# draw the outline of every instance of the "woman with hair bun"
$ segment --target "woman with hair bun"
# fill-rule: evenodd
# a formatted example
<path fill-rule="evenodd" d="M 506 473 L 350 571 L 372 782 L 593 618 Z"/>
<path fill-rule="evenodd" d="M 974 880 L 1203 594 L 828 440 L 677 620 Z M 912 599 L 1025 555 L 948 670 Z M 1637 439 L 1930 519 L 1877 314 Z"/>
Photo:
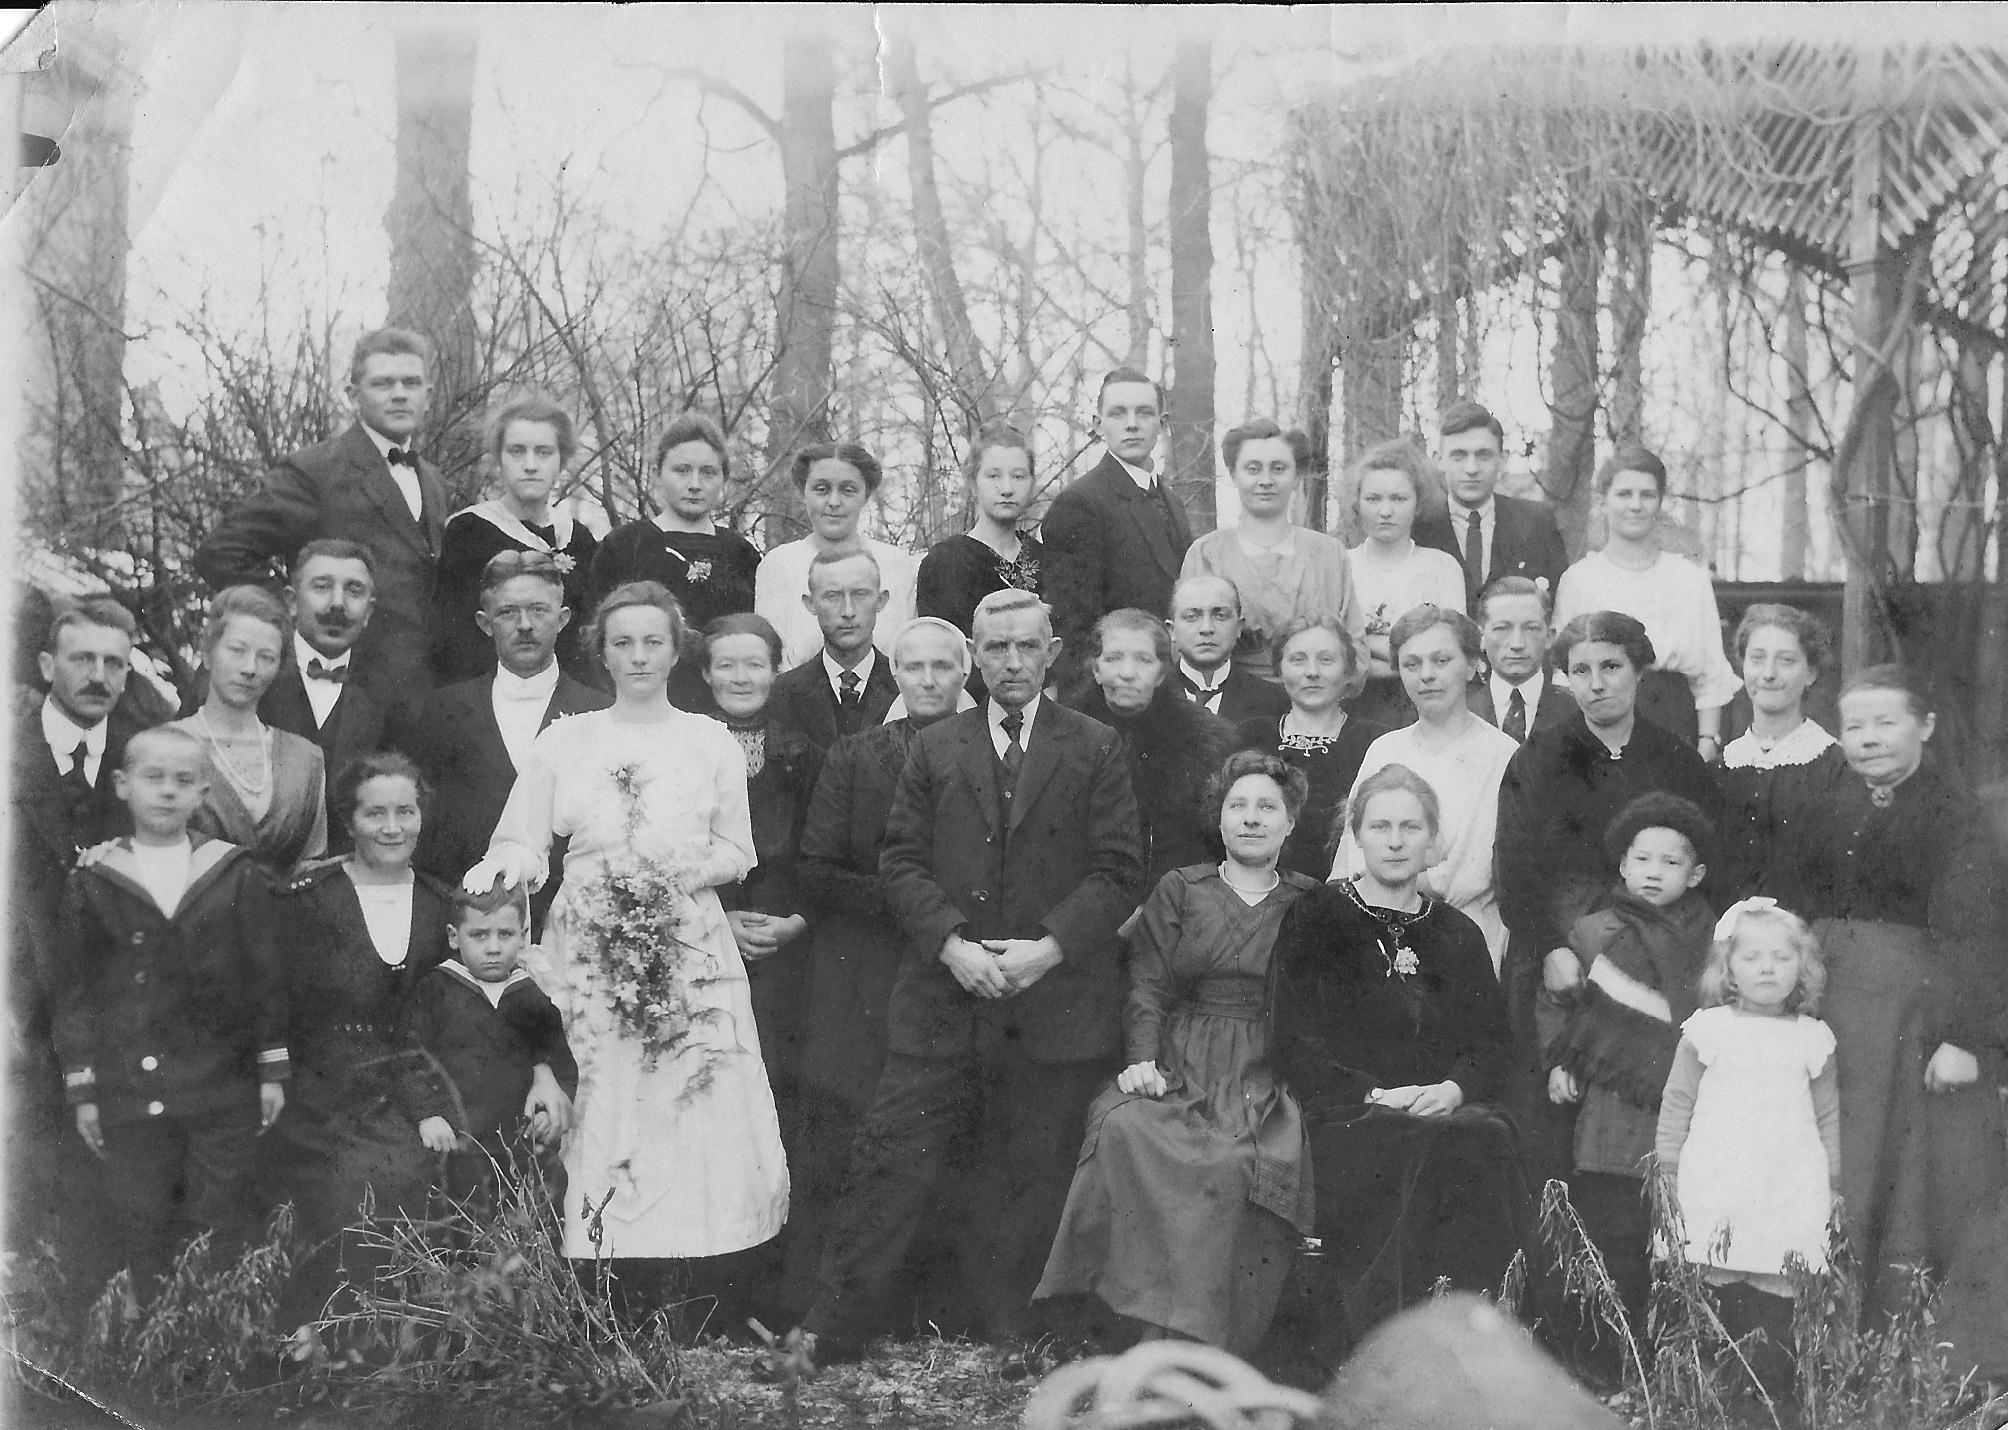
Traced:
<path fill-rule="evenodd" d="M 613 679 L 613 707 L 560 719 L 537 736 L 484 858 L 463 881 L 470 891 L 544 882 L 553 836 L 568 835 L 564 877 L 544 943 L 532 949 L 526 966 L 560 1011 L 581 1070 L 574 1127 L 566 1141 L 563 1255 L 616 1263 L 616 1273 L 642 1305 L 669 1295 L 669 1262 L 708 1262 L 690 1270 L 696 1288 L 733 1299 L 719 1314 L 739 1313 L 756 1258 L 741 1255 L 773 1239 L 787 1216 L 788 1176 L 745 967 L 717 890 L 743 878 L 756 864 L 745 755 L 733 733 L 715 720 L 678 710 L 666 695 L 671 671 L 691 640 L 678 603 L 661 584 L 642 582 L 619 586 L 602 601 L 592 624 L 592 645 Z"/>
<path fill-rule="evenodd" d="M 757 572 L 754 608 L 782 635 L 785 669 L 791 669 L 814 657 L 823 648 L 823 635 L 815 615 L 804 605 L 810 565 L 824 552 L 862 548 L 874 556 L 888 600 L 878 617 L 878 629 L 889 637 L 914 616 L 917 564 L 910 552 L 861 535 L 861 518 L 883 481 L 883 467 L 866 447 L 854 442 L 823 443 L 803 447 L 793 458 L 791 479 L 802 501 L 809 526 L 808 536 L 770 548 Z"/>

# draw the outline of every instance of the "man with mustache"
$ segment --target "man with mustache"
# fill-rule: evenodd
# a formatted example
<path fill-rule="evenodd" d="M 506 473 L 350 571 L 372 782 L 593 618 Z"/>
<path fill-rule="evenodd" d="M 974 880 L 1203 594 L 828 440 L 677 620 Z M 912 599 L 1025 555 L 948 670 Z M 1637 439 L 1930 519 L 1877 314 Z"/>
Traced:
<path fill-rule="evenodd" d="M 10 1021 L 8 1179 L 11 1229 L 8 1245 L 22 1246 L 46 1231 L 46 1217 L 60 1211 L 78 1228 L 90 1225 L 89 1188 L 95 1185 L 70 1124 L 53 1049 L 45 994 L 46 978 L 57 957 L 53 941 L 64 883 L 80 851 L 131 832 L 131 814 L 112 787 L 128 741 L 144 727 L 122 703 L 137 629 L 131 614 L 108 598 L 95 597 L 57 613 L 48 628 L 37 662 L 49 692 L 39 706 L 17 721 L 12 744 L 8 1010 Z"/>
<path fill-rule="evenodd" d="M 242 583 L 271 585 L 269 564 L 316 540 L 337 538 L 360 542 L 373 554 L 377 618 L 355 656 L 379 689 L 421 694 L 431 686 L 426 630 L 448 505 L 436 470 L 413 451 L 430 400 L 431 345 L 419 334 L 389 327 L 366 334 L 354 349 L 346 391 L 358 419 L 345 433 L 282 458 L 266 476 L 262 491 L 224 517 L 204 540 L 193 559 L 197 570 L 215 591 Z"/>
<path fill-rule="evenodd" d="M 560 672 L 556 644 L 573 616 L 565 604 L 564 574 L 549 553 L 511 550 L 494 555 L 484 567 L 477 623 L 494 643 L 498 663 L 494 672 L 437 690 L 427 696 L 411 729 L 395 741 L 418 765 L 433 790 L 415 857 L 417 867 L 456 887 L 467 869 L 483 857 L 521 765 L 537 735 L 564 715 L 607 708 L 612 697 Z M 550 857 L 553 876 L 531 899 L 533 930 L 538 932 L 559 885 L 564 841 L 557 842 Z"/>

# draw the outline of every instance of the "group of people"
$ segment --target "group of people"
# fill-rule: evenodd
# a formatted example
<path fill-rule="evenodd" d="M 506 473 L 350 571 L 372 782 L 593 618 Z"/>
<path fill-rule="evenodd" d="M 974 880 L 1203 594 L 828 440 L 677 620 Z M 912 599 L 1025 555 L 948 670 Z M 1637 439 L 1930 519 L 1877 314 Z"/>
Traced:
<path fill-rule="evenodd" d="M 1144 373 L 1118 368 L 1097 395 L 1104 455 L 1024 531 L 1038 486 L 1029 440 L 1005 425 L 979 432 L 964 470 L 975 523 L 919 558 L 859 533 L 883 470 L 860 445 L 814 444 L 792 464 L 810 534 L 765 553 L 716 523 L 730 467 L 723 433 L 693 412 L 661 434 L 653 514 L 596 539 L 552 504 L 577 442 L 566 411 L 538 395 L 505 402 L 489 426 L 499 496 L 446 519 L 436 475 L 412 450 L 430 388 L 423 340 L 385 329 L 357 347 L 347 433 L 289 458 L 203 544 L 196 566 L 216 586 L 184 718 L 143 730 L 122 700 L 135 626 L 113 602 L 86 600 L 50 623 L 38 702 L 15 741 L 14 983 L 20 1102 L 63 1147 L 27 1179 L 49 1202 L 105 1206 L 118 1254 L 144 1279 L 199 1225 L 234 1240 L 285 1199 L 311 1240 L 286 1304 L 306 1356 L 338 1297 L 376 1264 L 357 1220 L 491 1194 L 497 1167 L 539 1168 L 557 1195 L 565 1256 L 611 1267 L 634 1307 L 704 1292 L 732 1325 L 748 1310 L 796 1323 L 828 1362 L 913 1310 L 1005 1339 L 1077 1317 L 1253 1351 L 1300 1274 L 1320 1343 L 1338 1346 L 1438 1283 L 1491 1288 L 1530 1240 L 1537 1189 L 1559 1178 L 1631 1303 L 1644 1298 L 1655 1158 L 1726 1316 L 1788 1337 L 1796 1261 L 1821 1268 L 1834 1207 L 1882 1307 L 1916 1264 L 1943 1274 L 1956 1359 L 2008 1373 L 2008 1154 L 1998 1090 L 2008 1069 L 2008 889 L 2000 843 L 1954 769 L 1933 755 L 1930 697 L 1901 667 L 1857 671 L 1841 693 L 1839 740 L 1806 715 L 1808 688 L 1838 678 L 1825 630 L 1792 607 L 1752 607 L 1726 649 L 1707 573 L 1659 545 L 1666 468 L 1647 450 L 1620 448 L 1597 475 L 1606 544 L 1570 566 L 1549 509 L 1500 494 L 1503 428 L 1475 402 L 1446 410 L 1435 457 L 1404 441 L 1367 452 L 1345 488 L 1365 538 L 1356 548 L 1290 519 L 1307 442 L 1263 419 L 1224 437 L 1240 523 L 1197 539 L 1155 462 L 1163 394 Z M 1751 724 L 1725 745 L 1724 706 L 1747 690 Z"/>

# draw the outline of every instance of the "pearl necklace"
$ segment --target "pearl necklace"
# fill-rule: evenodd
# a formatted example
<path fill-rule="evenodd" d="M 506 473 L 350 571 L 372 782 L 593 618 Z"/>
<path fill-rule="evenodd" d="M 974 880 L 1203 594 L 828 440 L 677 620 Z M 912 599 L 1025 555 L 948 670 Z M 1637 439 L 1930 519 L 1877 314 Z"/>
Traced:
<path fill-rule="evenodd" d="M 207 719 L 206 708 L 198 711 L 195 718 L 212 752 L 215 765 L 237 792 L 252 801 L 267 795 L 272 787 L 273 772 L 272 753 L 272 731 L 261 723 L 258 736 L 262 770 L 256 781 L 247 776 L 226 753 L 222 742 Z"/>

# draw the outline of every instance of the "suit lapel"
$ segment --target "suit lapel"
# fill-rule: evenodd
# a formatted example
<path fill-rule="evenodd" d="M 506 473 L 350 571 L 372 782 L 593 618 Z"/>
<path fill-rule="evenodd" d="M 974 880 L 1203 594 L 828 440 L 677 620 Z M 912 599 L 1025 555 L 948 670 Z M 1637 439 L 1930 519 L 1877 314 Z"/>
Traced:
<path fill-rule="evenodd" d="M 993 836 L 999 832 L 998 785 L 995 750 L 992 743 L 987 714 L 979 707 L 967 725 L 958 764 L 976 797 L 975 801 L 982 810 L 988 828 Z"/>
<path fill-rule="evenodd" d="M 459 728 L 467 732 L 477 758 L 483 763 L 514 778 L 516 771 L 495 716 L 492 696 L 493 676 L 478 682 L 475 689 L 467 692 L 467 706 L 456 713 Z M 552 718 L 551 706 L 556 703 L 555 691 L 553 701 L 547 704 L 543 724 L 547 726 Z"/>
<path fill-rule="evenodd" d="M 352 427 L 345 441 L 345 452 L 351 472 L 356 476 L 361 489 L 375 506 L 391 531 L 428 557 L 436 551 L 437 541 L 427 544 L 425 530 L 413 518 L 403 495 L 389 472 L 387 463 L 368 434 L 359 424 Z M 427 503 L 424 477 L 420 476 L 422 516 Z M 431 504 L 435 514 L 441 502 L 436 496 Z"/>
<path fill-rule="evenodd" d="M 1014 831 L 1024 818 L 1024 812 L 1038 797 L 1057 769 L 1063 735 L 1053 717 L 1058 708 L 1053 702 L 1042 701 L 1042 707 L 1033 725 L 1032 734 L 1011 803 L 1010 826 Z"/>
<path fill-rule="evenodd" d="M 259 705 L 259 715 L 268 725 L 319 743 L 320 732 L 315 722 L 312 707 L 306 693 L 303 674 L 289 657 Z"/>
<path fill-rule="evenodd" d="M 1179 561 L 1173 551 L 1169 534 L 1165 529 L 1164 512 L 1158 501 L 1142 490 L 1112 455 L 1106 458 L 1103 469 L 1117 499 L 1146 542 L 1153 559 L 1161 569 L 1174 576 L 1179 572 Z"/>

